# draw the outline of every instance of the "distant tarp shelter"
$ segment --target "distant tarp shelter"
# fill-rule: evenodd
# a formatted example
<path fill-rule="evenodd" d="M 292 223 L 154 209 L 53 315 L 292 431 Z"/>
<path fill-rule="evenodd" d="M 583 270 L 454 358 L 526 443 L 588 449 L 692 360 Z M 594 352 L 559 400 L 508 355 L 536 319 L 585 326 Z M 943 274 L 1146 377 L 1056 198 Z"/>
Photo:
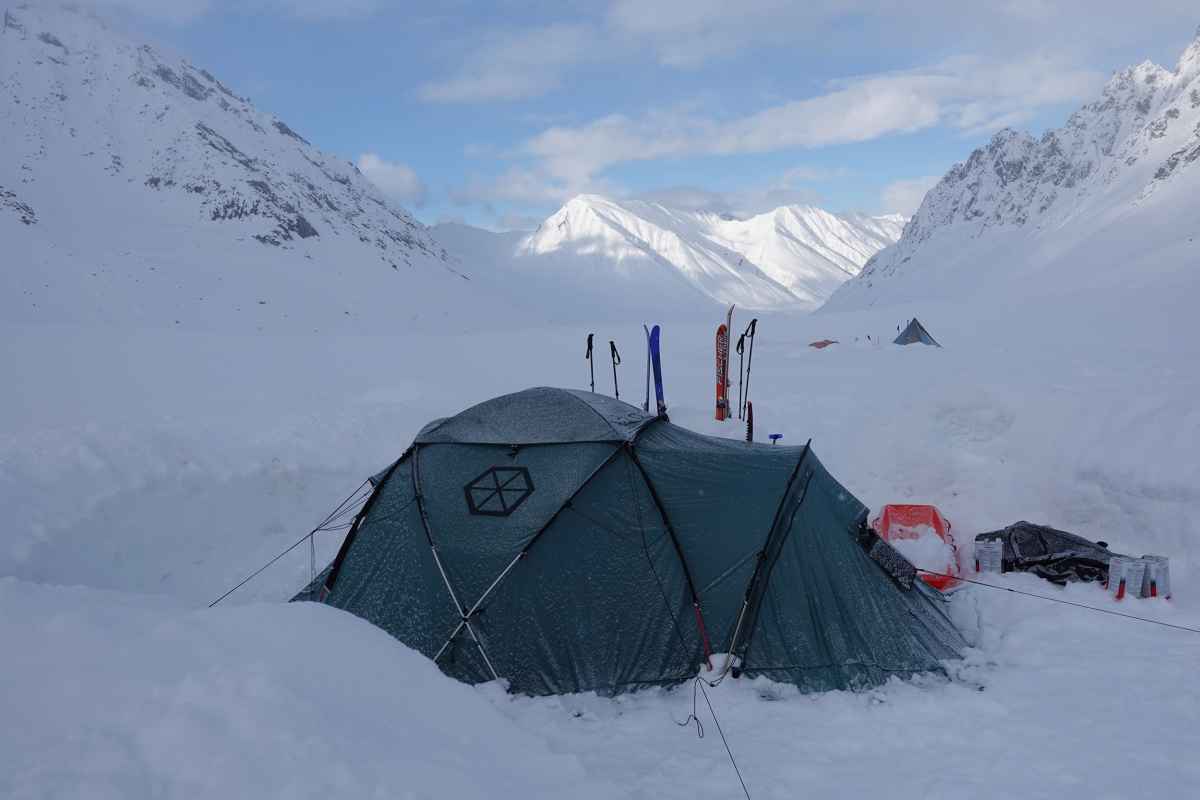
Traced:
<path fill-rule="evenodd" d="M 931 336 L 918 319 L 913 318 L 907 326 L 894 341 L 894 344 L 905 345 L 920 343 L 940 347 L 942 346 Z"/>
<path fill-rule="evenodd" d="M 333 561 L 296 599 L 316 600 L 359 615 L 435 661 L 446 674 L 471 684 L 503 678 L 514 692 L 537 694 L 620 691 L 689 681 L 712 652 L 734 652 L 741 673 L 789 682 L 807 691 L 869 687 L 899 676 L 937 669 L 965 645 L 932 590 L 902 571 L 889 574 L 867 551 L 888 548 L 866 525 L 867 509 L 829 474 L 809 447 L 775 447 L 701 435 L 611 398 L 582 391 L 534 388 L 490 400 L 426 426 L 402 457 L 373 479 L 374 488 Z"/>

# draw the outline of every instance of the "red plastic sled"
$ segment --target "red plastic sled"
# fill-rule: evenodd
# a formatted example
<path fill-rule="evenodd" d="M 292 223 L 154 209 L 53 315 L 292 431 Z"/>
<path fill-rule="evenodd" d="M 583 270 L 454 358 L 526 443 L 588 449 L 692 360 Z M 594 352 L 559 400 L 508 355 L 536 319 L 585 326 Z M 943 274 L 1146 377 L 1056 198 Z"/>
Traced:
<path fill-rule="evenodd" d="M 959 569 L 957 547 L 951 532 L 951 525 L 934 505 L 910 505 L 894 504 L 884 506 L 879 516 L 872 522 L 872 526 L 882 539 L 889 542 L 898 539 L 915 539 L 920 535 L 913 529 L 919 526 L 930 526 L 944 542 L 949 544 L 954 555 L 953 560 L 938 571 L 945 575 L 932 575 L 921 572 L 921 578 L 930 586 L 944 593 L 961 585 L 961 581 L 954 577 L 961 574 Z"/>

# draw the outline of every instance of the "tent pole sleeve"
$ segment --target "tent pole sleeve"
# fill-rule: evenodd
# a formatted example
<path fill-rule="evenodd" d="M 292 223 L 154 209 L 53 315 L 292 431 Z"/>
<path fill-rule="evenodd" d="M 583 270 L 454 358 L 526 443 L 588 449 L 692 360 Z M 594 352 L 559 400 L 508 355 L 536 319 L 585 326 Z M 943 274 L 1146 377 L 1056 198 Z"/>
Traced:
<path fill-rule="evenodd" d="M 524 547 L 512 560 L 472 606 L 470 610 L 464 614 L 452 589 L 450 594 L 459 610 L 461 619 L 446 641 L 432 659 L 437 661 L 452 641 L 464 627 L 470 628 L 469 620 L 521 559 L 527 555 L 533 546 L 553 523 L 600 471 L 610 464 L 622 452 L 622 447 L 618 446 L 588 475 L 547 521 L 538 530 Z M 439 570 L 443 569 L 426 525 L 426 534 L 430 541 Z M 449 582 L 443 570 L 443 578 L 449 590 Z"/>
<path fill-rule="evenodd" d="M 626 444 L 626 448 L 632 461 L 637 468 L 647 488 L 663 522 L 679 559 L 691 595 L 699 633 L 701 637 L 706 664 L 711 671 L 712 651 L 702 613 L 700 599 L 689 567 L 673 525 L 652 481 L 640 461 L 632 444 Z"/>
<path fill-rule="evenodd" d="M 436 546 L 432 538 L 427 515 L 424 505 L 419 472 L 419 446 L 414 446 L 412 454 L 413 459 L 412 480 L 414 496 L 427 540 L 430 546 L 433 558 L 449 594 L 468 632 L 478 648 L 483 659 L 494 679 L 500 678 L 486 652 L 482 642 L 467 619 L 463 615 L 463 608 L 456 594 L 445 570 Z"/>
<path fill-rule="evenodd" d="M 777 547 L 774 557 L 770 558 L 765 576 L 762 582 L 762 587 L 758 593 L 758 601 L 753 604 L 751 622 L 745 644 L 742 651 L 741 659 L 744 664 L 749 654 L 749 648 L 752 643 L 753 628 L 755 624 L 775 566 L 782 551 L 783 546 L 791 532 L 793 526 L 790 522 L 783 530 L 783 534 Z M 813 475 L 810 471 L 801 490 L 800 496 L 796 503 L 791 515 L 792 519 L 802 506 L 807 494 Z"/>
<path fill-rule="evenodd" d="M 765 556 L 768 551 L 773 536 L 783 514 L 787 499 L 805 461 L 810 451 L 811 438 L 806 443 L 790 475 L 768 531 L 762 548 L 759 552 L 757 563 L 746 588 L 742 610 L 740 614 L 726 651 L 730 655 L 726 660 L 726 665 L 731 664 L 744 619 L 748 611 L 755 587 L 760 577 Z"/>
<path fill-rule="evenodd" d="M 340 572 L 341 567 L 363 521 L 370 511 L 395 470 L 409 454 L 411 450 L 406 452 L 390 466 L 356 516 L 340 547 L 330 570 L 320 590 L 319 598 L 322 602 L 328 597 Z"/>

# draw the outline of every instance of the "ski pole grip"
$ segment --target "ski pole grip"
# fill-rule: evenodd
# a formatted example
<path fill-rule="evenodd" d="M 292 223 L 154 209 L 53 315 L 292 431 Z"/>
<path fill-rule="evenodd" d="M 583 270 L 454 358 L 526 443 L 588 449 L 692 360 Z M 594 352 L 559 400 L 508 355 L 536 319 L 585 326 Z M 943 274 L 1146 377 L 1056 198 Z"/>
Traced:
<path fill-rule="evenodd" d="M 610 339 L 610 350 L 612 358 L 614 365 L 621 365 L 621 358 L 614 341 Z"/>
<path fill-rule="evenodd" d="M 749 324 L 743 336 L 748 336 L 752 338 L 754 337 L 756 332 L 757 318 L 753 318 Z"/>
<path fill-rule="evenodd" d="M 585 355 L 585 359 L 590 359 L 592 355 L 593 349 L 593 342 L 594 334 L 590 332 L 587 336 L 587 346 Z"/>

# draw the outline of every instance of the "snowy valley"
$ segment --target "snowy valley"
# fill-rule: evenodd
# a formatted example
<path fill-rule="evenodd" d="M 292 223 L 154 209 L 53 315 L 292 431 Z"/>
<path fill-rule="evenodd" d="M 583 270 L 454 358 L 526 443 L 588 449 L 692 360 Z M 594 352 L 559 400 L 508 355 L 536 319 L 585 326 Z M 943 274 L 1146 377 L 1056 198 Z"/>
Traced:
<path fill-rule="evenodd" d="M 1006 130 L 944 175 L 910 222 L 788 205 L 746 220 L 588 194 L 573 198 L 532 232 L 494 233 L 453 223 L 424 227 L 344 159 L 331 156 L 201 68 L 116 32 L 84 12 L 6 5 L 0 35 L 0 370 L 8 377 L 0 398 L 0 634 L 7 643 L 0 700 L 0 797 L 103 797 L 724 798 L 742 796 L 721 739 L 727 738 L 752 797 L 1189 797 L 1199 785 L 1200 635 L 977 586 L 959 592 L 946 607 L 972 646 L 944 675 L 809 696 L 763 678 L 730 680 L 709 692 L 723 735 L 699 700 L 706 737 L 681 724 L 695 710 L 691 685 L 618 696 L 513 697 L 498 682 L 468 687 L 366 621 L 315 603 L 284 603 L 338 552 L 340 530 L 316 535 L 213 608 L 208 604 L 296 542 L 361 483 L 400 456 L 424 424 L 500 394 L 538 385 L 587 388 L 584 336 L 621 346 L 621 398 L 642 402 L 644 322 L 662 324 L 665 395 L 673 423 L 736 440 L 742 427 L 713 420 L 713 329 L 735 302 L 734 335 L 759 318 L 753 394 L 758 434 L 811 445 L 834 476 L 874 511 L 887 502 L 936 503 L 962 539 L 1026 518 L 1110 542 L 1115 551 L 1169 555 L 1175 599 L 1115 602 L 1094 583 L 1057 588 L 1028 575 L 989 576 L 998 586 L 1200 629 L 1200 316 L 1200 35 L 1171 70 L 1147 63 L 1116 73 L 1100 97 L 1039 138 Z M 889 345 L 899 325 L 915 315 L 944 347 Z M 612 394 L 610 365 L 597 361 L 597 391 Z"/>

